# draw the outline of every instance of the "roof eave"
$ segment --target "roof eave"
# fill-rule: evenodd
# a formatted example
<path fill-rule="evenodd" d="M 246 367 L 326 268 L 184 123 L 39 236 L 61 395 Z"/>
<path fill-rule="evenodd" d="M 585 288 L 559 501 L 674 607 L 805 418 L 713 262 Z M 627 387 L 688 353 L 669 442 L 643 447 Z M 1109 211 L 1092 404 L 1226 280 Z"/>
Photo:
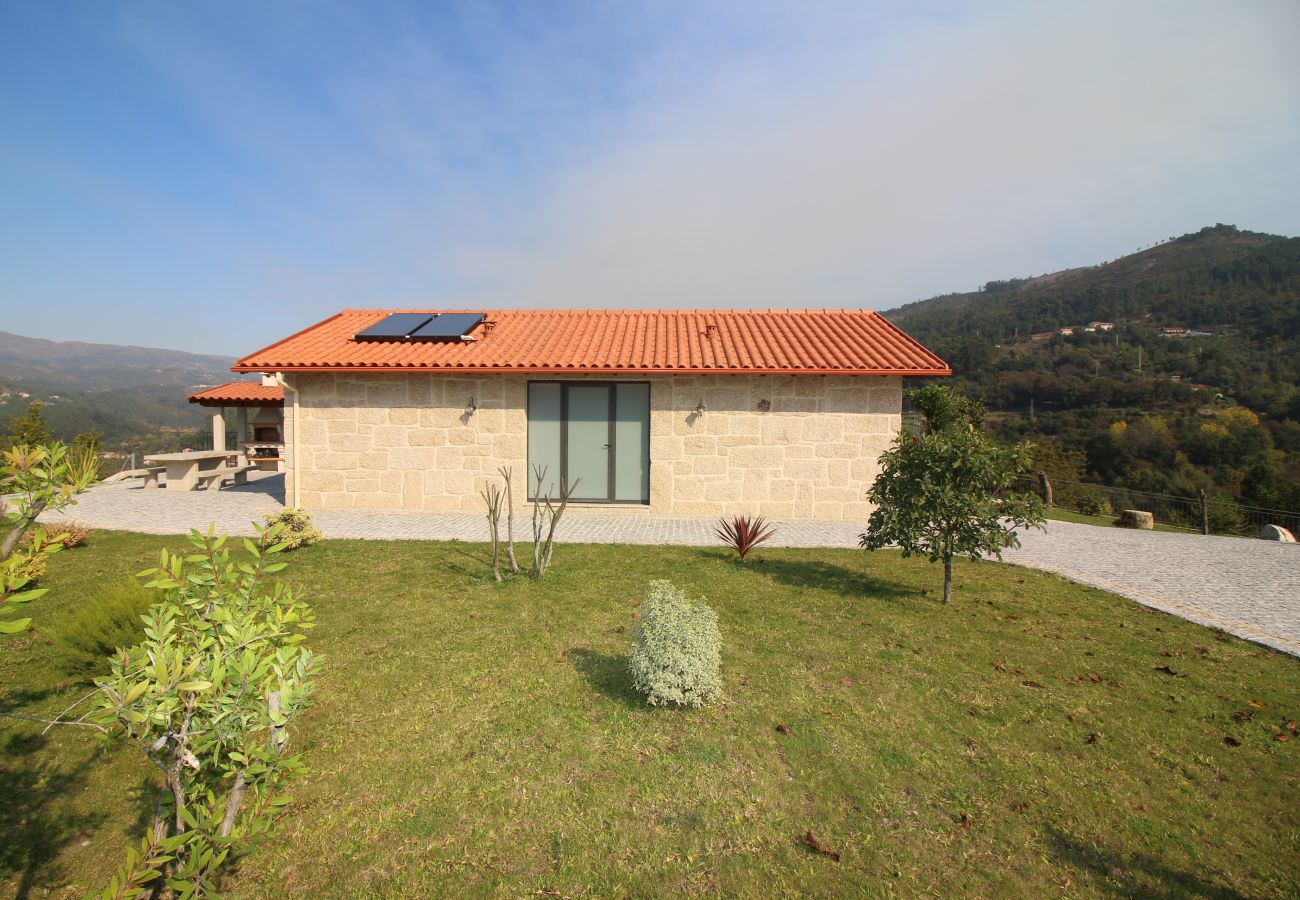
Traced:
<path fill-rule="evenodd" d="M 402 372 L 437 373 L 453 375 L 470 373 L 478 375 L 505 374 L 702 375 L 710 374 L 729 375 L 778 375 L 811 376 L 841 375 L 854 376 L 903 376 L 908 377 L 951 376 L 951 368 L 928 368 L 924 367 L 860 369 L 832 368 L 757 368 L 680 367 L 666 368 L 625 367 L 619 368 L 606 367 L 504 366 L 482 367 L 460 366 L 358 365 L 264 365 L 238 365 L 230 367 L 233 372 L 331 373 Z"/>

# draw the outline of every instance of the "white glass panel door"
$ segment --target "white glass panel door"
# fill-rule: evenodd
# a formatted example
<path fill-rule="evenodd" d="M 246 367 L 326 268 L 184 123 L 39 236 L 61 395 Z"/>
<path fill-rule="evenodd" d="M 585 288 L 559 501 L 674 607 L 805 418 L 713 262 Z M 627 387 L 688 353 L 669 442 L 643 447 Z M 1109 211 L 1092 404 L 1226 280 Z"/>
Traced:
<path fill-rule="evenodd" d="M 649 503 L 649 385 L 644 383 L 621 383 L 616 385 L 615 422 L 615 469 L 614 500 L 624 502 Z"/>
<path fill-rule="evenodd" d="M 573 495 L 574 500 L 610 500 L 612 447 L 611 422 L 611 385 L 567 385 L 566 457 L 567 461 L 567 483 L 571 486 L 576 485 Z"/>
<path fill-rule="evenodd" d="M 561 384 L 539 382 L 528 384 L 528 469 L 526 473 L 527 497 L 548 496 L 555 498 L 559 496 L 559 485 L 563 476 L 561 450 Z M 538 466 L 545 469 L 539 495 L 535 472 Z"/>

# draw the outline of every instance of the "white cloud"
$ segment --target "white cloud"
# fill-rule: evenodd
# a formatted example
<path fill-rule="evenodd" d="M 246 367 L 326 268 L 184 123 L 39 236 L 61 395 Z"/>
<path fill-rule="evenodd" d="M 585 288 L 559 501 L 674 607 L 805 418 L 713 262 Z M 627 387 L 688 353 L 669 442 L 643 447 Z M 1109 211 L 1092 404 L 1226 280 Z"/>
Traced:
<path fill-rule="evenodd" d="M 691 93 L 639 111 L 617 150 L 556 176 L 517 240 L 494 242 L 477 233 L 455 248 L 453 263 L 482 301 L 542 306 L 889 306 L 944 289 L 968 289 L 985 279 L 1095 261 L 1095 253 L 1121 253 L 1171 233 L 1250 214 L 1249 203 L 1276 172 L 1251 173 L 1255 155 L 1300 145 L 1300 70 L 1292 46 L 1300 16 L 1283 5 L 1179 3 L 1095 6 L 1070 11 L 1056 4 L 1009 9 L 956 26 L 922 24 L 855 57 L 844 34 L 835 43 L 836 54 L 820 57 L 818 44 L 798 47 L 777 62 L 806 67 L 790 76 L 770 59 L 752 61 Z M 1268 227 L 1244 217 L 1242 227 Z"/>

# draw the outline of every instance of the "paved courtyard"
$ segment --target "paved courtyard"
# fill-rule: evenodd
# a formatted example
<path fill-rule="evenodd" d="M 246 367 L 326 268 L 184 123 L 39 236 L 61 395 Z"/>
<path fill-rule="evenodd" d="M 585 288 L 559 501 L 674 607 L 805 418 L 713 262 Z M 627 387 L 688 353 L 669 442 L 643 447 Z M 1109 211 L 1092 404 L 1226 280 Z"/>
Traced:
<path fill-rule="evenodd" d="M 1006 561 L 1051 572 L 1128 597 L 1140 603 L 1300 656 L 1300 546 L 1248 539 L 1119 529 L 1052 521 L 1046 531 L 1030 531 L 1022 537 L 1023 548 L 1006 553 Z M 251 522 L 283 507 L 283 476 L 271 475 L 237 488 L 197 492 L 146 491 L 134 483 L 101 484 L 82 496 L 67 516 L 99 528 L 157 534 L 178 534 L 214 524 L 219 532 L 252 535 Z M 571 508 L 556 534 L 564 542 L 699 545 L 716 544 L 713 519 L 660 517 L 643 513 Z M 342 539 L 485 540 L 485 516 L 468 513 L 380 513 L 364 511 L 328 511 L 313 514 L 313 520 L 328 537 Z M 781 521 L 772 545 L 798 547 L 856 547 L 864 523 Z M 516 516 L 516 537 L 528 533 L 527 509 L 520 508 Z"/>

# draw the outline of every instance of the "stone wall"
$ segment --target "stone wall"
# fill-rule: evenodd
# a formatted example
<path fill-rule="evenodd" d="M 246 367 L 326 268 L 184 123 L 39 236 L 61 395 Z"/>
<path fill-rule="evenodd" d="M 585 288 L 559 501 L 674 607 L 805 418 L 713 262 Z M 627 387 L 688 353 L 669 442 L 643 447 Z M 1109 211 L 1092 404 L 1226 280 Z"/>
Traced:
<path fill-rule="evenodd" d="M 762 514 L 778 518 L 863 519 L 871 511 L 864 495 L 877 474 L 878 455 L 891 444 L 901 425 L 901 379 L 897 377 L 707 375 L 572 379 L 648 381 L 651 385 L 650 512 L 680 515 Z M 293 481 L 301 474 L 299 501 L 306 509 L 478 510 L 482 504 L 478 492 L 501 466 L 512 466 L 520 486 L 527 472 L 526 375 L 472 377 L 402 373 L 289 375 L 289 385 L 298 389 L 297 464 L 302 473 L 293 471 L 294 452 L 289 451 L 288 500 L 293 503 Z M 293 393 L 286 396 L 286 440 L 294 440 Z M 472 396 L 478 409 L 469 415 L 465 407 Z M 702 399 L 708 411 L 698 417 L 694 411 Z"/>

